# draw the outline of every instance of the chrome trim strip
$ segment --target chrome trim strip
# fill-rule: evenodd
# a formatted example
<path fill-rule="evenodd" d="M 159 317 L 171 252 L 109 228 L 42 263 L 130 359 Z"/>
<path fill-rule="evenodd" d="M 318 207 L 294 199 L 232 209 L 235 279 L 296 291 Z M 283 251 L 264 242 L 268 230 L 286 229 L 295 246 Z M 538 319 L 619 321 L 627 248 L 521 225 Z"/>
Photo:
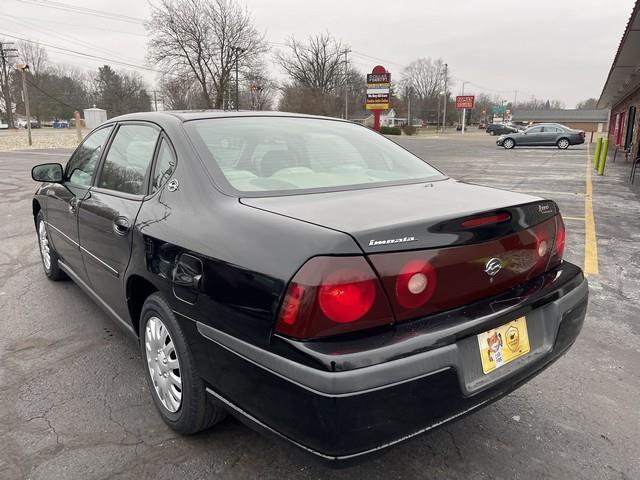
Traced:
<path fill-rule="evenodd" d="M 58 263 L 61 269 L 70 276 L 72 280 L 94 300 L 101 307 L 114 319 L 129 333 L 133 335 L 133 337 L 137 339 L 138 337 L 132 325 L 117 314 L 99 295 L 76 274 L 74 270 L 63 262 L 58 259 Z"/>
<path fill-rule="evenodd" d="M 310 453 L 327 460 L 346 460 L 355 458 L 375 452 L 399 443 L 445 424 L 457 418 L 472 412 L 477 409 L 494 400 L 494 397 L 485 400 L 463 411 L 439 421 L 431 425 L 392 441 L 376 447 L 360 452 L 353 454 L 338 456 L 333 456 L 324 454 L 304 445 L 281 433 L 267 425 L 211 389 L 207 386 L 206 391 L 224 404 L 260 427 L 297 446 Z"/>
<path fill-rule="evenodd" d="M 60 235 L 61 235 L 63 239 L 72 244 L 76 247 L 79 247 L 79 244 L 59 229 L 53 225 L 46 221 L 45 220 L 45 224 L 49 227 L 50 227 L 54 230 Z"/>
<path fill-rule="evenodd" d="M 119 272 L 110 266 L 102 260 L 85 248 L 81 246 L 80 247 L 80 248 L 83 252 L 88 254 L 92 259 L 96 261 L 107 269 L 117 278 L 119 278 Z"/>

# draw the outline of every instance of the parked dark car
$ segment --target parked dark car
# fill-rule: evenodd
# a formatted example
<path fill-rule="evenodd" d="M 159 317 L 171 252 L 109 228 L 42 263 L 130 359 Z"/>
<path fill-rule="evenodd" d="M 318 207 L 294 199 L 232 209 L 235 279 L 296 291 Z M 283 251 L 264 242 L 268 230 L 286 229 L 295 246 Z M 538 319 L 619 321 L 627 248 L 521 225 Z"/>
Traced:
<path fill-rule="evenodd" d="M 504 134 L 499 137 L 496 141 L 496 145 L 502 146 L 506 149 L 510 149 L 516 146 L 556 146 L 560 149 L 566 149 L 571 145 L 576 145 L 584 143 L 585 139 L 585 132 L 581 130 L 575 130 L 560 124 L 536 124 L 520 132 Z"/>
<path fill-rule="evenodd" d="M 500 135 L 502 134 L 518 132 L 519 130 L 515 127 L 504 124 L 493 123 L 488 125 L 486 129 L 486 132 L 493 136 L 494 135 Z"/>
<path fill-rule="evenodd" d="M 108 121 L 88 135 L 66 164 L 36 165 L 31 176 L 42 183 L 32 202 L 44 272 L 52 281 L 70 277 L 138 341 L 153 402 L 166 423 L 180 433 L 191 434 L 212 426 L 230 412 L 263 432 L 271 433 L 327 460 L 344 460 L 374 452 L 458 418 L 491 403 L 531 379 L 567 351 L 583 326 L 589 290 L 580 268 L 562 259 L 566 230 L 554 201 L 455 181 L 386 138 L 362 126 L 340 120 L 283 113 L 161 112 L 126 115 Z"/>

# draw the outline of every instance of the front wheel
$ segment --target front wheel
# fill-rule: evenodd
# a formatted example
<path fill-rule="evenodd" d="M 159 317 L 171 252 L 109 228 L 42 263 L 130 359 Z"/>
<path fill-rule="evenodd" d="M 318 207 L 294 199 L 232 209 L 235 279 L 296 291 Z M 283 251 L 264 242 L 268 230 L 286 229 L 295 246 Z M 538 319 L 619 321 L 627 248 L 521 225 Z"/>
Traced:
<path fill-rule="evenodd" d="M 512 139 L 508 138 L 503 141 L 503 147 L 506 149 L 510 149 L 514 148 L 515 144 L 515 141 Z"/>
<path fill-rule="evenodd" d="M 488 133 L 492 136 L 494 136 L 497 134 L 493 131 L 491 131 Z"/>
<path fill-rule="evenodd" d="M 570 144 L 569 140 L 565 138 L 560 138 L 557 143 L 557 147 L 560 149 L 566 149 L 568 148 Z"/>
<path fill-rule="evenodd" d="M 157 292 L 148 297 L 143 306 L 140 321 L 140 346 L 144 360 L 146 379 L 155 405 L 164 421 L 174 430 L 183 434 L 193 434 L 206 429 L 221 421 L 226 415 L 224 408 L 208 396 L 204 384 L 182 331 L 171 308 L 163 297 Z"/>

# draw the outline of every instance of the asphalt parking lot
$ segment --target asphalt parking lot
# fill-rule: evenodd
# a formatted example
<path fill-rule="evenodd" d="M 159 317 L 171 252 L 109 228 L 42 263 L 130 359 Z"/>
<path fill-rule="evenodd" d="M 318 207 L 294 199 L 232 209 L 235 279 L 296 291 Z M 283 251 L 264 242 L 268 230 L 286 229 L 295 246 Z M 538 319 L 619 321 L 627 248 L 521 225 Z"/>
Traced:
<path fill-rule="evenodd" d="M 556 200 L 564 214 L 568 232 L 565 258 L 587 269 L 591 289 L 590 306 L 582 334 L 568 354 L 528 384 L 502 400 L 455 423 L 409 441 L 347 469 L 334 470 L 316 462 L 293 446 L 263 437 L 234 420 L 227 420 L 213 430 L 190 438 L 176 436 L 159 418 L 148 394 L 137 346 L 72 282 L 50 283 L 41 272 L 30 202 L 36 187 L 28 173 L 34 164 L 55 161 L 65 162 L 69 150 L 0 153 L 0 296 L 0 478 L 67 479 L 136 478 L 303 478 L 388 479 L 392 478 L 475 479 L 640 479 L 640 205 L 640 196 L 629 191 L 624 180 L 630 168 L 622 162 L 608 165 L 605 178 L 591 175 L 589 146 L 573 147 L 566 151 L 549 148 L 504 150 L 495 147 L 493 137 L 474 134 L 463 137 L 399 138 L 399 142 L 453 177 L 465 181 L 531 193 Z"/>

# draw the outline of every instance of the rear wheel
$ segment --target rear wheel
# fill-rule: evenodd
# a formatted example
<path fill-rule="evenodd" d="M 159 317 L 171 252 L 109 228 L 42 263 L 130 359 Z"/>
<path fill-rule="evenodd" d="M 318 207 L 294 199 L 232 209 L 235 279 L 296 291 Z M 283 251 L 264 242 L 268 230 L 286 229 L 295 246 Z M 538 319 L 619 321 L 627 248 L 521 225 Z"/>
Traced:
<path fill-rule="evenodd" d="M 495 136 L 497 134 L 493 131 L 489 131 L 489 133 L 491 136 Z"/>
<path fill-rule="evenodd" d="M 569 147 L 570 143 L 568 139 L 566 138 L 562 138 L 557 141 L 557 147 L 560 149 L 566 149 Z"/>
<path fill-rule="evenodd" d="M 510 149 L 514 148 L 515 144 L 515 142 L 513 139 L 509 138 L 508 138 L 503 141 L 503 147 L 506 149 Z"/>
<path fill-rule="evenodd" d="M 39 247 L 43 269 L 46 275 L 50 280 L 57 281 L 65 279 L 67 275 L 59 268 L 58 257 L 49 240 L 47 227 L 42 211 L 37 213 L 36 221 Z"/>
<path fill-rule="evenodd" d="M 221 421 L 226 415 L 225 409 L 208 396 L 205 387 L 183 333 L 171 309 L 164 298 L 157 292 L 148 297 L 142 308 L 140 323 L 140 344 L 145 366 L 145 374 L 152 398 L 163 420 L 174 430 L 183 434 L 193 434 L 206 429 Z"/>

